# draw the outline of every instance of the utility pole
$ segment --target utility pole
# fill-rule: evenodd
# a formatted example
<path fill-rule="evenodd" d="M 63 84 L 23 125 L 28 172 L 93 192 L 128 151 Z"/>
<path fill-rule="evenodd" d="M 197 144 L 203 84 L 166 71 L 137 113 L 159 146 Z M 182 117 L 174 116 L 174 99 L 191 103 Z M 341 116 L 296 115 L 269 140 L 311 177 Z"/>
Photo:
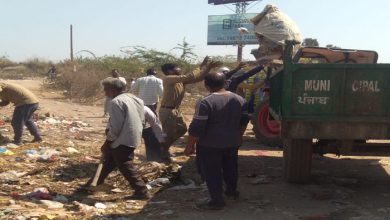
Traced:
<path fill-rule="evenodd" d="M 241 21 L 241 19 L 245 16 L 247 5 L 249 5 L 250 4 L 244 1 L 243 1 L 241 2 L 235 3 L 236 9 L 236 13 L 237 19 Z M 242 60 L 243 49 L 244 45 L 242 39 L 242 34 L 240 31 L 238 43 L 237 58 L 237 62 L 241 62 Z M 238 25 L 241 27 L 241 24 Z"/>
<path fill-rule="evenodd" d="M 73 28 L 71 24 L 70 26 L 70 58 L 73 63 Z"/>

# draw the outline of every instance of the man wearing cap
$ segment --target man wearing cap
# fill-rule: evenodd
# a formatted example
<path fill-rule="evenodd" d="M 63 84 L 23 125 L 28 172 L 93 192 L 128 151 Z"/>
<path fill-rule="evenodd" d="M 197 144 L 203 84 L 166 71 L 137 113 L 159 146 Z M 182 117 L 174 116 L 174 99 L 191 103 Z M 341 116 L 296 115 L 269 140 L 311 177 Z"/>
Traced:
<path fill-rule="evenodd" d="M 161 108 L 159 114 L 163 129 L 166 134 L 165 142 L 162 151 L 162 156 L 166 163 L 171 161 L 169 151 L 170 146 L 187 132 L 187 126 L 184 121 L 180 107 L 180 106 L 185 94 L 185 85 L 202 81 L 207 73 L 212 69 L 220 65 L 220 62 L 213 61 L 206 57 L 200 66 L 200 69 L 192 72 L 188 74 L 182 75 L 182 70 L 176 64 L 164 64 L 161 69 L 165 76 L 163 78 L 163 83 L 164 89 L 161 104 Z"/>
<path fill-rule="evenodd" d="M 11 123 L 14 131 L 14 144 L 18 145 L 22 144 L 22 138 L 24 126 L 26 126 L 31 134 L 34 138 L 31 142 L 38 142 L 42 141 L 40 133 L 33 119 L 33 113 L 37 110 L 39 105 L 39 101 L 37 97 L 33 93 L 27 89 L 19 85 L 11 83 L 5 82 L 0 82 L 0 100 L 1 98 L 0 106 L 6 106 L 12 102 L 15 106 L 15 107 Z"/>
<path fill-rule="evenodd" d="M 120 76 L 119 70 L 117 69 L 113 69 L 111 72 L 112 77 L 115 78 L 119 79 L 125 86 L 123 89 L 124 91 L 126 90 L 127 82 L 125 78 Z M 109 99 L 111 98 L 106 98 L 104 106 L 104 113 L 103 117 L 107 116 L 108 112 L 109 104 L 111 100 Z"/>
<path fill-rule="evenodd" d="M 135 148 L 141 145 L 141 139 L 145 117 L 144 116 L 144 108 L 143 101 L 133 95 L 124 92 L 125 85 L 120 79 L 110 77 L 103 80 L 102 83 L 106 96 L 111 100 L 108 109 L 110 117 L 107 125 L 106 134 L 106 140 L 101 149 L 104 156 L 104 161 L 102 170 L 97 183 L 98 185 L 102 184 L 107 176 L 117 167 L 119 170 L 135 191 L 133 195 L 133 199 L 145 199 L 149 198 L 149 194 L 144 182 L 138 174 L 133 163 Z"/>

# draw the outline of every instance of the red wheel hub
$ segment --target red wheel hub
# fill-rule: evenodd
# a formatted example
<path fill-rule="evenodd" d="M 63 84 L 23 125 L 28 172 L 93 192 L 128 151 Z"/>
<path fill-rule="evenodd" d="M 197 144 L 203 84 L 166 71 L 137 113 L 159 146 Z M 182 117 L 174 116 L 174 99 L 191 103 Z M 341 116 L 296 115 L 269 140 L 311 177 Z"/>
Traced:
<path fill-rule="evenodd" d="M 257 121 L 259 130 L 262 135 L 268 138 L 274 138 L 279 136 L 281 129 L 280 123 L 278 121 L 274 120 L 270 120 L 269 115 L 269 106 L 268 104 L 264 104 L 259 111 L 259 113 L 257 117 Z"/>

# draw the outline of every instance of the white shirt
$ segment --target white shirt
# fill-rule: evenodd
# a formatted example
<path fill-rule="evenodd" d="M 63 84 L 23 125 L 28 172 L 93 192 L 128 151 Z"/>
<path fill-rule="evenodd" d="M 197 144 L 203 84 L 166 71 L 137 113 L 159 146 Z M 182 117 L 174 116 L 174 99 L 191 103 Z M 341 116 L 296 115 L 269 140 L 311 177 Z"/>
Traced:
<path fill-rule="evenodd" d="M 127 84 L 127 82 L 125 78 L 123 77 L 118 77 L 118 79 L 124 83 L 126 86 Z"/>
<path fill-rule="evenodd" d="M 155 114 L 149 107 L 145 106 L 144 105 L 145 120 L 146 122 L 145 129 L 152 127 L 153 132 L 160 143 L 162 143 L 166 140 L 165 139 L 166 134 L 163 133 L 162 125 L 159 119 Z"/>
<path fill-rule="evenodd" d="M 122 145 L 135 148 L 141 145 L 142 134 L 145 118 L 144 114 L 143 101 L 133 95 L 127 93 L 123 93 L 111 100 L 109 105 L 108 110 L 110 117 L 107 126 L 108 131 L 106 137 L 107 141 L 112 141 L 111 147 L 115 148 Z"/>
<path fill-rule="evenodd" d="M 133 93 L 138 95 L 144 102 L 145 105 L 153 105 L 157 103 L 159 98 L 160 97 L 161 97 L 163 93 L 163 84 L 162 80 L 152 75 L 149 75 L 149 76 L 138 78 L 135 82 L 131 89 Z"/>

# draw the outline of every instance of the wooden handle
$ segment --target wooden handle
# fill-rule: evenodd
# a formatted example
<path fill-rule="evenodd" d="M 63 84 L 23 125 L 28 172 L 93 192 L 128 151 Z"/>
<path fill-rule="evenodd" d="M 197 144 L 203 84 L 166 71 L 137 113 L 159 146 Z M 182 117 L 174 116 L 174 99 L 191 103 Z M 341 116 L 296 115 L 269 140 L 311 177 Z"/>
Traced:
<path fill-rule="evenodd" d="M 93 187 L 97 186 L 97 183 L 101 173 L 103 166 L 103 164 L 101 163 L 99 163 L 98 167 L 95 173 L 95 175 L 91 184 L 91 186 L 95 186 Z"/>

